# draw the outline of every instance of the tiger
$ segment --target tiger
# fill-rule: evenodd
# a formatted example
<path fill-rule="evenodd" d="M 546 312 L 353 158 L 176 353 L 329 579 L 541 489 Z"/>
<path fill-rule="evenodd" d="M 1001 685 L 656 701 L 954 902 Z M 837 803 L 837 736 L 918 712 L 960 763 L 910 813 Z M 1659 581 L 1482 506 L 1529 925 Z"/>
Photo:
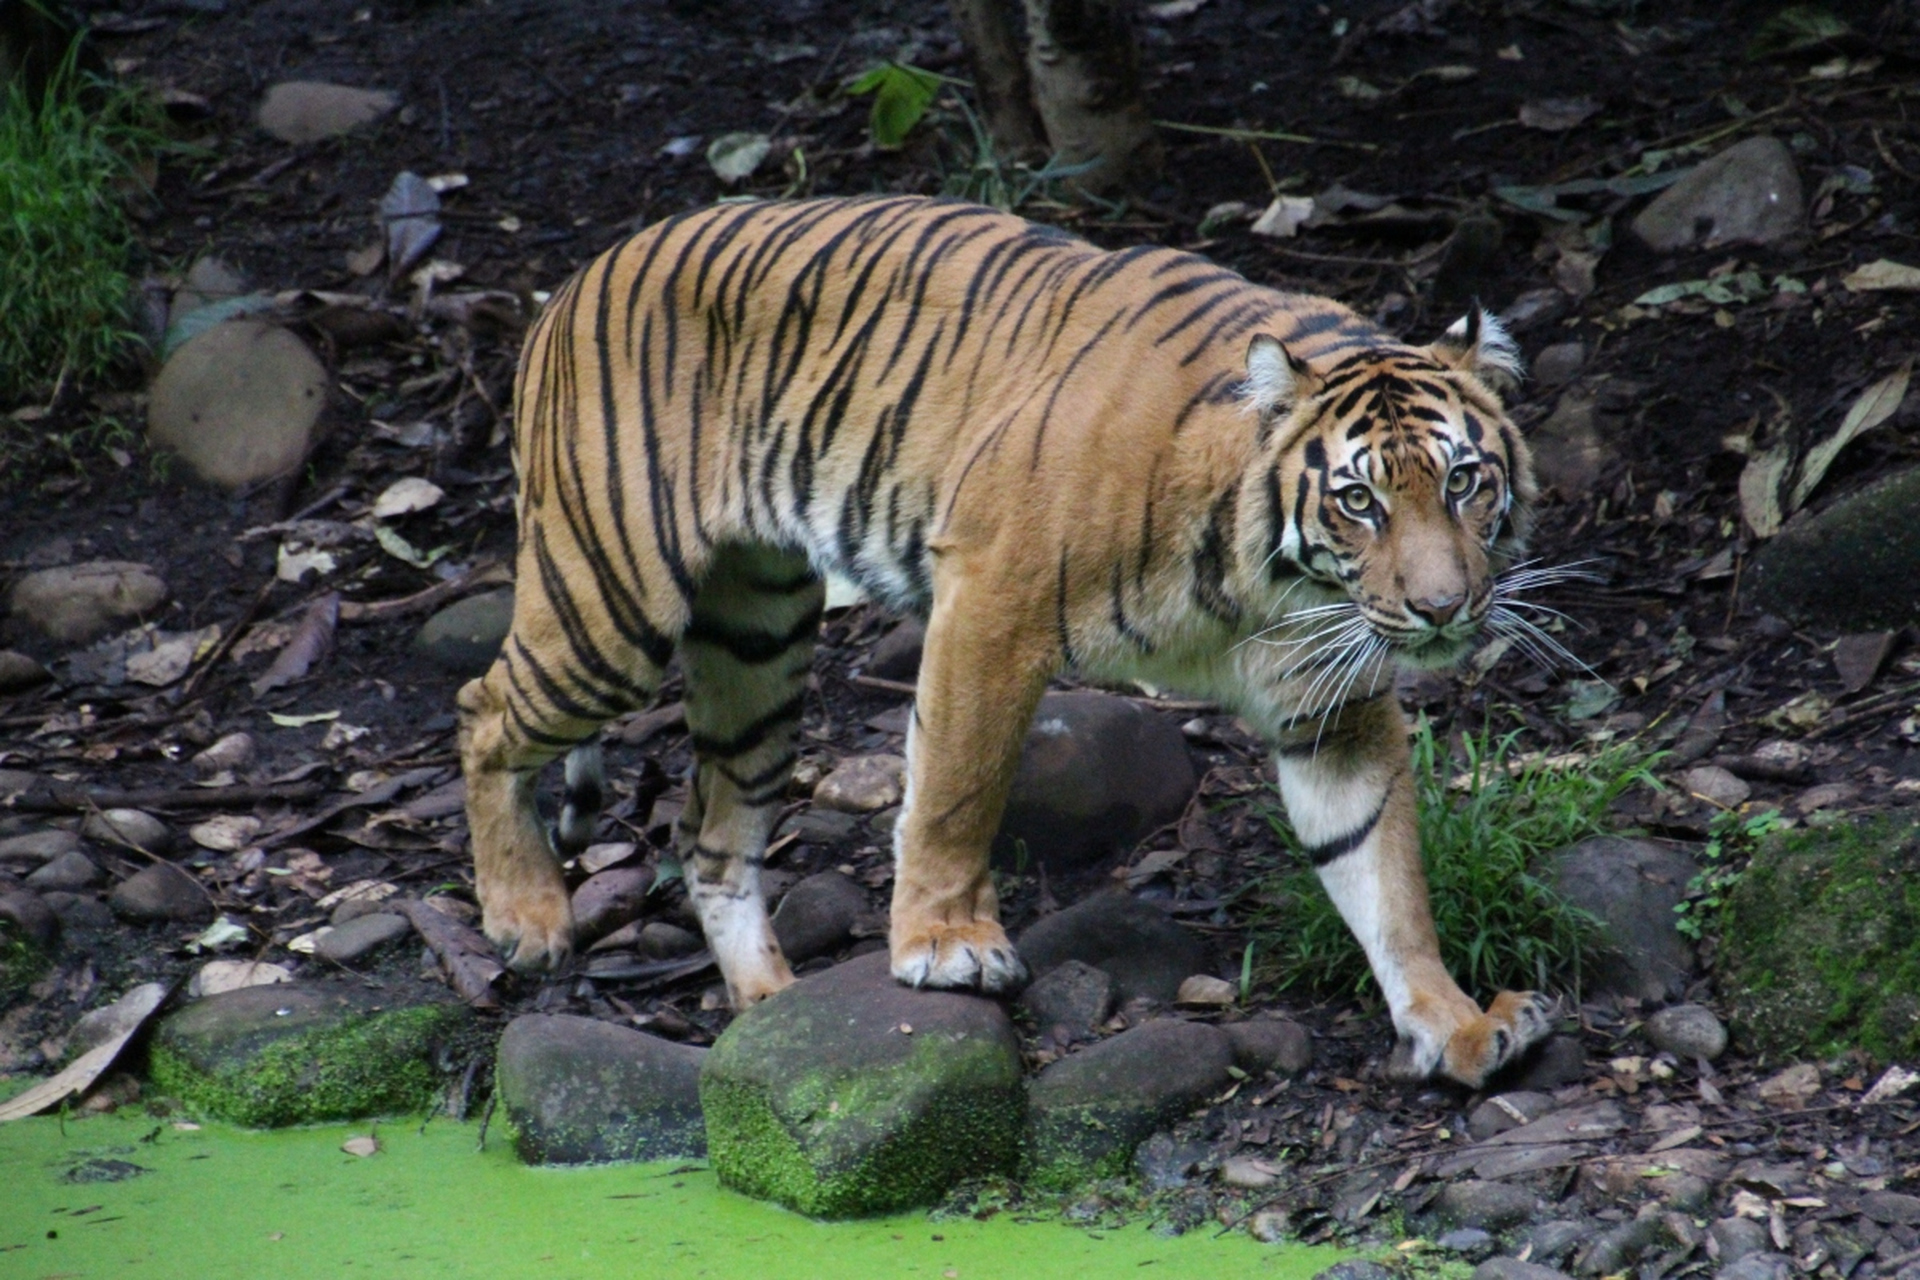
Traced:
<path fill-rule="evenodd" d="M 1237 713 L 1269 742 L 1283 805 L 1327 892 L 1363 949 L 1397 1035 L 1389 1070 L 1476 1086 L 1548 1033 L 1555 1004 L 1536 992 L 1500 992 L 1483 1011 L 1443 965 L 1422 868 L 1406 720 L 1392 689 L 1396 670 L 1454 665 L 1485 631 L 1516 633 L 1521 622 L 1497 578 L 1522 547 L 1535 488 L 1527 447 L 1503 409 L 1498 387 L 1521 372 L 1514 342 L 1478 305 L 1429 346 L 1407 345 L 1336 301 L 1259 286 L 1199 255 L 1151 245 L 1106 251 L 1060 229 L 954 199 L 875 196 L 723 204 L 670 217 L 607 250 L 556 291 L 526 336 L 515 385 L 516 587 L 510 632 L 490 669 L 458 690 L 459 740 L 483 929 L 523 973 L 563 965 L 575 941 L 560 857 L 586 845 L 605 784 L 596 731 L 649 701 L 677 653 L 694 764 L 674 834 L 687 888 L 734 1008 L 744 1009 L 793 983 L 759 891 L 764 852 L 787 795 L 827 573 L 843 574 L 883 606 L 927 620 L 906 741 L 905 795 L 894 831 L 890 970 L 902 984 L 1008 995 L 1028 976 L 1002 924 L 989 855 L 1028 725 L 1057 673 L 1184 691 Z M 536 813 L 536 774 L 564 753 L 566 798 L 550 833 Z"/>

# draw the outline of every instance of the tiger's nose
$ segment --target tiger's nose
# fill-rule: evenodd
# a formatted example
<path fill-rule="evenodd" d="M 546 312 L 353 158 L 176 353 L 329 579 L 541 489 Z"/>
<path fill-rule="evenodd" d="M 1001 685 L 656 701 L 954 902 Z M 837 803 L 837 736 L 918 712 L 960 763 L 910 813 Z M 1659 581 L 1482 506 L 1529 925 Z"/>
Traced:
<path fill-rule="evenodd" d="M 1464 604 L 1466 597 L 1462 592 L 1407 600 L 1407 606 L 1410 611 L 1433 627 L 1441 627 L 1453 620 Z"/>

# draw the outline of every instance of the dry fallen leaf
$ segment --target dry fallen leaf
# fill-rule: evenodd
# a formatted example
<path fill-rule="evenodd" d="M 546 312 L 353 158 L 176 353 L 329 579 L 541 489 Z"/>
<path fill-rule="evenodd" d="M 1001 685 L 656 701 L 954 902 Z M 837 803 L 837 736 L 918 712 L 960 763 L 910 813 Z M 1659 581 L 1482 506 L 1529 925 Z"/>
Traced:
<path fill-rule="evenodd" d="M 396 481 L 380 493 L 373 503 L 372 514 L 376 519 L 386 519 L 427 509 L 438 503 L 445 493 L 438 485 L 422 477 L 411 476 Z"/>
<path fill-rule="evenodd" d="M 1571 130 L 1600 112 L 1603 104 L 1594 98 L 1582 97 L 1540 99 L 1522 103 L 1517 116 L 1521 125 L 1549 132 L 1559 132 Z"/>
<path fill-rule="evenodd" d="M 84 1092 L 111 1066 L 121 1051 L 165 1000 L 170 990 L 164 983 L 149 983 L 135 988 L 110 1007 L 114 1031 L 107 1039 L 82 1055 L 58 1074 L 0 1104 L 0 1123 L 38 1114 Z"/>
<path fill-rule="evenodd" d="M 1788 514 L 1802 506 L 1823 477 L 1837 454 L 1856 437 L 1882 424 L 1898 410 L 1908 391 L 1911 371 L 1910 362 L 1866 389 L 1849 410 L 1839 429 L 1831 436 L 1810 449 L 1802 463 L 1788 503 Z"/>
<path fill-rule="evenodd" d="M 354 1136 L 343 1142 L 341 1150 L 348 1154 L 364 1158 L 375 1154 L 380 1150 L 379 1142 L 375 1136 Z"/>
<path fill-rule="evenodd" d="M 193 842 L 203 848 L 221 852 L 236 852 L 251 843 L 264 825 L 261 819 L 252 815 L 217 815 L 190 827 L 188 833 Z"/>
<path fill-rule="evenodd" d="M 1312 198 L 1280 195 L 1276 197 L 1250 228 L 1253 234 L 1274 238 L 1292 238 L 1297 234 L 1298 228 L 1314 214 L 1315 204 Z"/>
<path fill-rule="evenodd" d="M 1849 291 L 1896 290 L 1920 290 L 1920 268 L 1884 259 L 1880 259 L 1853 270 L 1840 281 Z"/>
<path fill-rule="evenodd" d="M 331 646 L 339 615 L 340 598 L 337 593 L 330 593 L 311 603 L 302 618 L 298 629 L 267 671 L 253 681 L 251 687 L 255 697 L 305 677 L 313 665 L 323 658 Z"/>

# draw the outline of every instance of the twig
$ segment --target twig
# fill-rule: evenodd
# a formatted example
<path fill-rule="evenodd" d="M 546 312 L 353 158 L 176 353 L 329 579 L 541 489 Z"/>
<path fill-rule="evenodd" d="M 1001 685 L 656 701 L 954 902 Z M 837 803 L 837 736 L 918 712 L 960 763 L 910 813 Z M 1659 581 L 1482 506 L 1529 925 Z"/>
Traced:
<path fill-rule="evenodd" d="M 489 561 L 474 567 L 457 579 L 441 583 L 408 596 L 373 602 L 342 601 L 339 610 L 339 619 L 341 623 L 370 624 L 388 621 L 408 614 L 430 610 L 451 599 L 489 585 L 509 585 L 514 581 L 511 567 L 497 561 Z"/>
<path fill-rule="evenodd" d="M 1221 137 L 1236 141 L 1272 140 L 1315 146 L 1324 146 L 1374 152 L 1381 150 L 1377 144 L 1327 139 L 1281 131 L 1209 126 L 1162 120 L 1155 120 L 1156 127 L 1182 132 L 1188 132 Z"/>
<path fill-rule="evenodd" d="M 187 700 L 207 674 L 224 659 L 250 627 L 278 580 L 270 577 L 260 588 L 206 658 L 184 681 L 167 694 L 168 699 L 175 707 Z"/>
<path fill-rule="evenodd" d="M 419 900 L 401 899 L 391 905 L 405 915 L 429 947 L 446 967 L 453 990 L 471 1007 L 478 1009 L 495 1009 L 500 1006 L 494 987 L 506 973 L 505 967 L 493 958 L 491 946 L 482 935 Z"/>
<path fill-rule="evenodd" d="M 316 798 L 326 790 L 318 783 L 256 786 L 242 785 L 220 788 L 196 788 L 129 790 L 92 789 L 54 782 L 43 789 L 30 790 L 0 802 L 0 808 L 10 807 L 18 811 L 38 813 L 87 812 L 95 808 L 184 809 L 240 807 L 273 800 L 302 801 Z"/>

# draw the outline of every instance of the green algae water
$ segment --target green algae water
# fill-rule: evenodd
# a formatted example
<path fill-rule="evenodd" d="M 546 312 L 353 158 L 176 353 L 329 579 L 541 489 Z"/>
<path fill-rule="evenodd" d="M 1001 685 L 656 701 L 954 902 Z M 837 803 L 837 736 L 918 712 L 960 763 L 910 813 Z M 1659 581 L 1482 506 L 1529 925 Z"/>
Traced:
<path fill-rule="evenodd" d="M 479 1152 L 477 1125 L 413 1120 L 259 1132 L 212 1126 L 189 1131 L 147 1116 L 121 1114 L 81 1119 L 34 1118 L 0 1126 L 0 1279 L 15 1280 L 337 1280 L 341 1277 L 573 1280 L 721 1277 L 745 1280 L 832 1280 L 898 1276 L 950 1280 L 1032 1280 L 1118 1276 L 1305 1280 L 1342 1256 L 1333 1250 L 1259 1244 L 1240 1232 L 1222 1237 L 1205 1228 L 1167 1239 L 1142 1226 L 1092 1231 L 1055 1222 L 1019 1222 L 1008 1212 L 983 1221 L 910 1214 L 856 1222 L 820 1223 L 721 1189 L 703 1165 L 676 1163 L 557 1169 L 522 1166 L 496 1132 Z M 344 1141 L 375 1132 L 381 1149 L 369 1158 L 347 1154 Z"/>

